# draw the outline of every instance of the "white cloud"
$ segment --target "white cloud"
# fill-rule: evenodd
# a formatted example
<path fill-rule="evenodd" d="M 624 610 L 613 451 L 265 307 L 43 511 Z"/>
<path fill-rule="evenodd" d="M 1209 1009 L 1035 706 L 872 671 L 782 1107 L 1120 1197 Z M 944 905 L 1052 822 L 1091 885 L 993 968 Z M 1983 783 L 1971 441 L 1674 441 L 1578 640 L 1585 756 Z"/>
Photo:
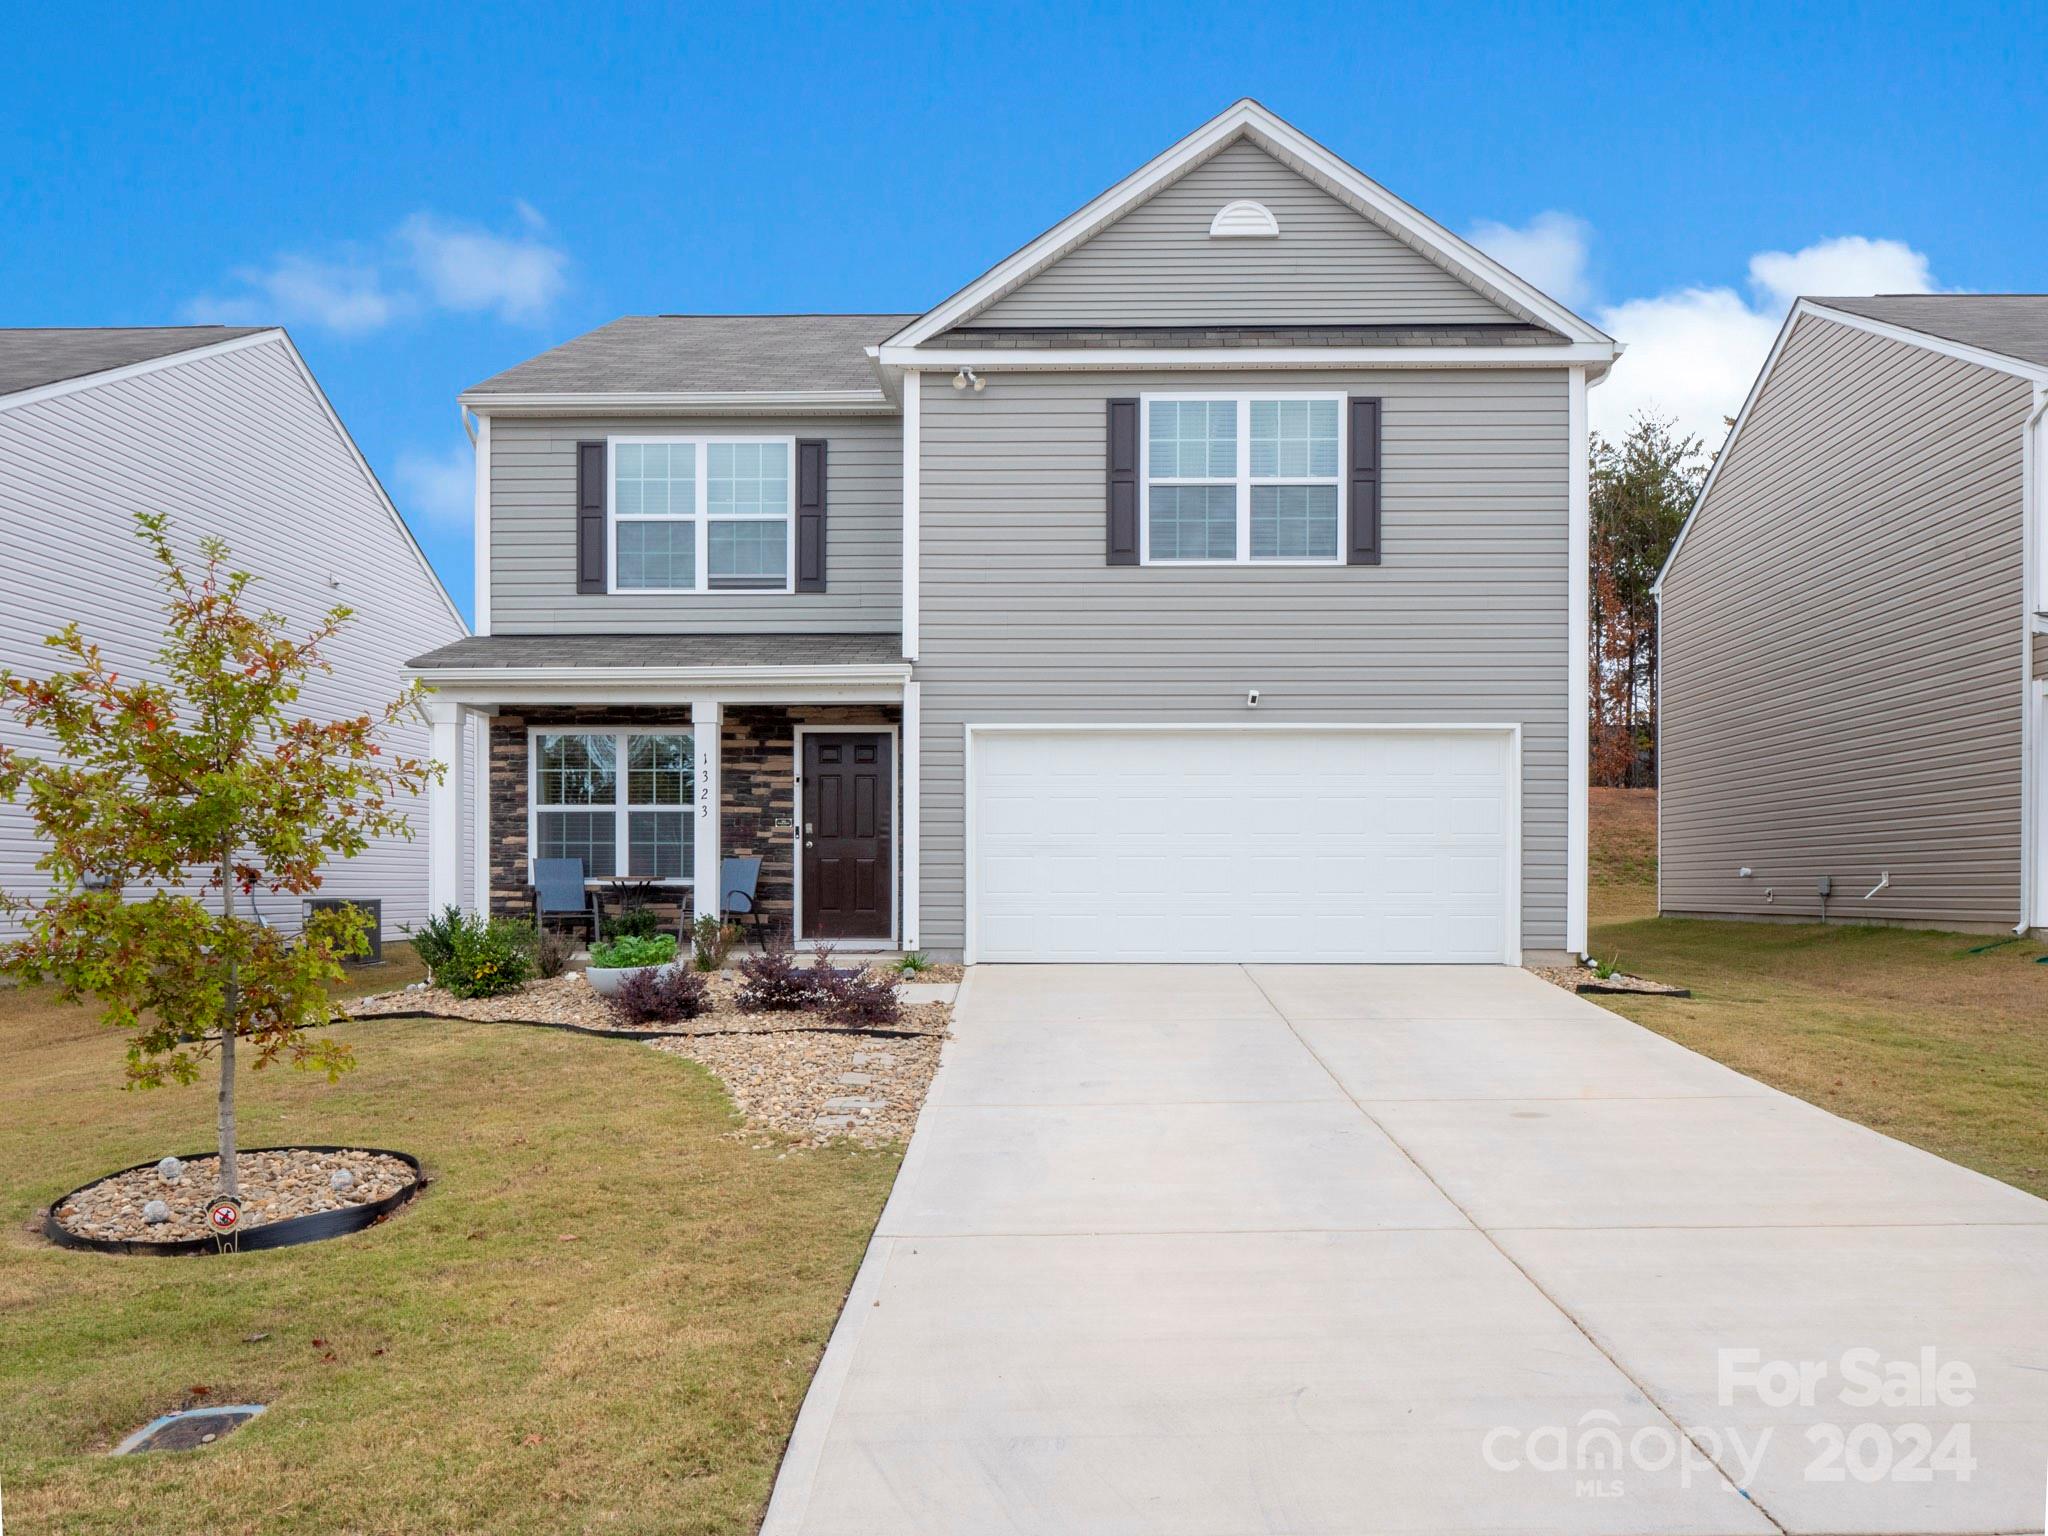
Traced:
<path fill-rule="evenodd" d="M 1513 272 L 1568 307 L 1576 307 L 1591 296 L 1587 268 L 1592 230 L 1585 220 L 1554 209 L 1540 213 L 1520 228 L 1493 221 L 1479 221 L 1468 234 L 1473 243 Z"/>
<path fill-rule="evenodd" d="M 1748 263 L 1747 298 L 1731 286 L 1695 287 L 1600 308 L 1591 315 L 1597 325 L 1627 345 L 1627 352 L 1589 399 L 1593 428 L 1611 437 L 1625 433 L 1633 417 L 1644 410 L 1676 418 L 1681 431 L 1699 436 L 1710 453 L 1725 437 L 1725 420 L 1739 410 L 1794 300 L 1801 296 L 1840 296 L 1937 291 L 1927 256 L 1896 240 L 1847 236 L 1822 241 L 1794 252 L 1770 251 L 1755 254 Z"/>
<path fill-rule="evenodd" d="M 227 291 L 198 296 L 183 307 L 188 319 L 232 323 L 310 326 L 351 336 L 381 329 L 404 317 L 437 309 L 461 313 L 491 313 L 503 320 L 522 323 L 542 320 L 567 286 L 568 254 L 550 240 L 544 218 L 522 199 L 514 204 L 522 232 L 507 235 L 422 212 L 411 215 L 374 248 L 343 247 L 330 254 L 281 253 L 268 266 L 236 268 Z"/>
<path fill-rule="evenodd" d="M 399 229 L 399 239 L 408 250 L 412 268 L 435 304 L 461 312 L 495 311 L 505 321 L 524 322 L 543 317 L 566 285 L 567 254 L 542 240 L 538 213 L 522 201 L 517 209 L 532 234 L 516 237 L 500 236 L 478 227 L 450 223 L 424 213 L 412 215 Z"/>
<path fill-rule="evenodd" d="M 382 275 L 374 265 L 350 260 L 322 260 L 286 253 L 265 269 L 242 267 L 231 275 L 242 291 L 221 296 L 204 294 L 184 307 L 192 320 L 233 324 L 312 325 L 347 335 L 380 329 L 395 317 L 403 301 L 385 288 Z"/>
<path fill-rule="evenodd" d="M 416 526 L 466 531 L 474 527 L 475 457 L 468 444 L 456 444 L 443 451 L 405 450 L 396 461 L 394 475 L 397 503 Z"/>

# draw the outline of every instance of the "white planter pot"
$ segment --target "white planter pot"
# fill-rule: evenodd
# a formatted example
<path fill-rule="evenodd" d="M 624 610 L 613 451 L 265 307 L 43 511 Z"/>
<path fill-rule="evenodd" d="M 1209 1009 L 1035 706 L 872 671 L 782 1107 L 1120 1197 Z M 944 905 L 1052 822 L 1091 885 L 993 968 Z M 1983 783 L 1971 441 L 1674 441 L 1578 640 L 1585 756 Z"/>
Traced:
<path fill-rule="evenodd" d="M 677 964 L 673 962 L 668 964 L 617 968 L 587 967 L 584 974 L 589 985 L 599 996 L 608 997 L 615 995 L 627 978 L 646 972 L 675 970 Z"/>

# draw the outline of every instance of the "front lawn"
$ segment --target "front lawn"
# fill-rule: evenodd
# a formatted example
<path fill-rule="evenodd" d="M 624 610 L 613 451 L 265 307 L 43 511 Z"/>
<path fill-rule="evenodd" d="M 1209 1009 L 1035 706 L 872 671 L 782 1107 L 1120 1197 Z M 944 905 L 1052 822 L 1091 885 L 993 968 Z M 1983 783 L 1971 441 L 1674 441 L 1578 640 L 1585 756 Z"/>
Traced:
<path fill-rule="evenodd" d="M 895 1150 L 803 1149 L 742 1128 L 718 1082 L 695 1063 L 633 1043 L 492 1024 L 355 1021 L 343 1028 L 362 1065 L 337 1083 L 279 1068 L 245 1075 L 240 1103 L 244 1146 L 294 1141 L 383 1145 L 419 1154 L 435 1183 L 394 1221 L 352 1238 L 223 1260 L 124 1258 L 55 1250 L 33 1232 L 42 1207 L 63 1191 L 122 1165 L 210 1146 L 212 1086 L 123 1093 L 120 1038 L 36 992 L 0 991 L 0 1210 L 0 1480 L 10 1532 L 748 1532 L 759 1518 L 790 1426 L 897 1167 Z M 106 1448 L 155 1414 L 192 1402 L 267 1401 L 271 1412 L 205 1452 L 110 1460 Z M 360 976 L 355 990 L 382 989 L 417 973 L 402 945 L 388 966 Z"/>
<path fill-rule="evenodd" d="M 1692 988 L 1692 1000 L 1602 997 L 1605 1006 L 1745 1073 L 1852 1119 L 2046 1197 L 2048 1190 L 2048 968 L 2039 942 L 1870 926 L 1717 922 L 1655 917 L 1654 792 L 1595 790 L 1592 808 L 1591 948 L 1630 972 Z"/>

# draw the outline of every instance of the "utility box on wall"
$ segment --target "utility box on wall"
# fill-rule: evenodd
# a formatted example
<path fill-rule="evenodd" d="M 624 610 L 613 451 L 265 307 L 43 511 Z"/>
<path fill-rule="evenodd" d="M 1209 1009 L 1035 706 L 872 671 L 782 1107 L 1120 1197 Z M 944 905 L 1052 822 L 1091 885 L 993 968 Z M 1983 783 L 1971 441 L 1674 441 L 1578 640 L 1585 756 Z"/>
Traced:
<path fill-rule="evenodd" d="M 305 914 L 309 916 L 318 911 L 352 907 L 367 913 L 370 919 L 368 930 L 369 947 L 364 955 L 350 957 L 346 964 L 371 964 L 381 962 L 381 899 L 309 898 L 304 903 Z"/>

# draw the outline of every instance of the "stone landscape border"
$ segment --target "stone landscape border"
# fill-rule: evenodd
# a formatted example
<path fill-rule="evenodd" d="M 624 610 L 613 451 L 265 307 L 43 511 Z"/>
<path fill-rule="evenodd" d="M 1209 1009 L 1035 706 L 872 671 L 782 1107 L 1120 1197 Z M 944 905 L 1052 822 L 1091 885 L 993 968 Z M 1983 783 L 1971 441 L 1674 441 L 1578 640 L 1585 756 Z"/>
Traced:
<path fill-rule="evenodd" d="M 637 1030 L 599 1028 L 562 1021 L 508 1018 L 482 1019 L 423 1011 L 407 1011 L 349 1015 L 347 1023 L 366 1023 L 392 1019 L 489 1025 L 505 1024 L 560 1030 L 598 1038 L 647 1041 L 666 1038 L 693 1039 L 805 1033 L 904 1039 L 945 1038 L 944 1031 L 895 1029 L 873 1026 L 797 1025 L 769 1029 Z"/>
<path fill-rule="evenodd" d="M 410 1166 L 416 1176 L 399 1190 L 376 1201 L 305 1214 L 255 1226 L 227 1241 L 210 1236 L 166 1240 L 90 1238 L 63 1227 L 56 1214 L 63 1205 L 83 1192 L 109 1180 L 156 1166 L 155 1159 L 96 1177 L 55 1199 L 44 1212 L 44 1234 L 58 1247 L 123 1255 L 173 1257 L 233 1251 L 250 1252 L 294 1246 L 361 1231 L 401 1208 L 430 1183 L 418 1159 L 409 1153 L 354 1144 L 296 1144 L 242 1149 L 251 1152 L 362 1152 L 396 1159 Z M 180 1155 L 185 1161 L 214 1156 L 214 1149 Z"/>

